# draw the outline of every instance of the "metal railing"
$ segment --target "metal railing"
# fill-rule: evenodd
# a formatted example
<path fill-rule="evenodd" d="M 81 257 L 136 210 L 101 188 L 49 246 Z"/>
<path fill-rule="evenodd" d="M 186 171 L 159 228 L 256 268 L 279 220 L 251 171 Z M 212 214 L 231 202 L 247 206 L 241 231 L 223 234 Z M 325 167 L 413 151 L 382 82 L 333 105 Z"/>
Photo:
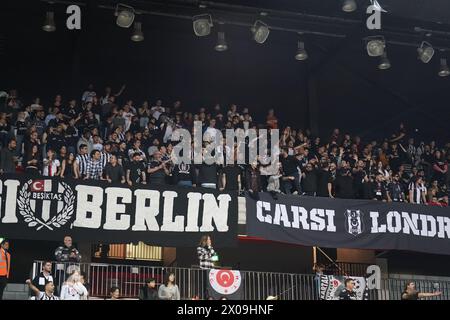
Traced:
<path fill-rule="evenodd" d="M 180 292 L 181 299 L 190 299 L 196 295 L 201 299 L 206 299 L 205 295 L 207 283 L 207 271 L 193 268 L 170 268 L 147 266 L 89 263 L 60 263 L 54 262 L 51 266 L 56 288 L 60 288 L 64 281 L 73 270 L 78 269 L 86 275 L 89 293 L 93 297 L 108 297 L 110 288 L 116 286 L 120 288 L 121 298 L 137 298 L 141 287 L 145 284 L 146 278 L 155 278 L 158 285 L 162 284 L 167 272 L 174 272 Z M 265 272 L 242 271 L 243 300 L 264 300 L 269 296 L 276 296 L 281 300 L 318 300 L 319 296 L 317 283 L 313 274 L 296 274 Z M 400 300 L 407 280 L 393 279 L 381 279 L 381 289 L 369 291 L 369 300 Z M 418 290 L 422 292 L 433 292 L 437 290 L 441 291 L 443 295 L 430 299 L 437 300 L 450 300 L 450 281 L 443 281 L 421 280 L 416 278 L 414 281 Z M 32 278 L 39 274 L 42 269 L 43 261 L 34 261 L 31 273 Z"/>

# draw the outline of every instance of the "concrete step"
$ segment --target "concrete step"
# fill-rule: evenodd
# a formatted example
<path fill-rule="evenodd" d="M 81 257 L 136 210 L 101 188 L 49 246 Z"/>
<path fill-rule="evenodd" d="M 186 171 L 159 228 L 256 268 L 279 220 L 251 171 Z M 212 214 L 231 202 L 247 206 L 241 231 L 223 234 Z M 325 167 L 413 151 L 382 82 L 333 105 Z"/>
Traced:
<path fill-rule="evenodd" d="M 3 296 L 3 300 L 28 300 L 29 296 L 29 290 L 28 285 L 24 284 L 16 283 L 8 283 L 7 287 L 5 289 Z"/>

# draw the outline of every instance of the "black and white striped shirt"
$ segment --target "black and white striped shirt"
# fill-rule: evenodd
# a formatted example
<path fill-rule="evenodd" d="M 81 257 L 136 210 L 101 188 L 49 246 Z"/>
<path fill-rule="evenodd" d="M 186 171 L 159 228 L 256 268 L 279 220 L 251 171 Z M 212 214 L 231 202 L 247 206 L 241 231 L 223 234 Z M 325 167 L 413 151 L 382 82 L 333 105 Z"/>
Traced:
<path fill-rule="evenodd" d="M 88 154 L 83 154 L 85 155 L 78 154 L 76 157 L 76 162 L 79 168 L 79 172 L 82 178 L 83 177 L 86 175 L 87 171 L 88 161 L 89 163 L 90 158 Z"/>
<path fill-rule="evenodd" d="M 36 297 L 36 300 L 60 300 L 59 297 L 55 296 L 52 294 L 53 295 L 48 295 L 44 292 L 40 292 L 39 294 L 40 295 Z"/>
<path fill-rule="evenodd" d="M 102 163 L 103 170 L 106 166 L 108 162 L 109 163 L 111 158 L 111 154 L 106 152 L 101 152 L 100 162 Z"/>
<path fill-rule="evenodd" d="M 415 182 L 411 182 L 408 188 L 411 193 L 411 191 L 413 192 L 412 203 L 419 204 L 423 203 L 422 193 L 425 192 L 426 194 L 427 190 L 425 186 L 423 185 L 425 184 L 416 184 Z"/>

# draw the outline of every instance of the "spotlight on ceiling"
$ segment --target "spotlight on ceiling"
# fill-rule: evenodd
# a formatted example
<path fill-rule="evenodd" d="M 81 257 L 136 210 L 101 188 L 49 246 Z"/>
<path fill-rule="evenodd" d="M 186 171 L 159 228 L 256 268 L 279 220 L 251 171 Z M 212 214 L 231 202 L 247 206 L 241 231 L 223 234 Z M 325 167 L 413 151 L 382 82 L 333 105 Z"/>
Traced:
<path fill-rule="evenodd" d="M 390 68 L 391 66 L 390 60 L 388 59 L 386 51 L 382 54 L 380 61 L 379 66 L 378 64 L 378 69 L 382 70 L 386 70 Z"/>
<path fill-rule="evenodd" d="M 221 31 L 218 32 L 218 37 L 216 47 L 215 45 L 215 50 L 220 52 L 225 51 L 229 48 L 228 47 L 225 38 L 225 32 Z"/>
<path fill-rule="evenodd" d="M 434 55 L 435 51 L 431 44 L 425 41 L 423 42 L 422 42 L 420 47 L 417 49 L 418 55 L 418 59 L 419 59 L 424 63 L 429 63 Z"/>
<path fill-rule="evenodd" d="M 118 3 L 120 4 L 117 4 L 115 12 L 115 16 L 117 17 L 116 22 L 116 24 L 120 27 L 125 28 L 129 28 L 133 23 L 135 16 L 135 11 L 133 7 Z"/>
<path fill-rule="evenodd" d="M 131 40 L 135 42 L 140 42 L 144 40 L 144 35 L 142 29 L 142 23 L 140 22 L 134 22 L 134 28 L 133 33 L 131 37 Z"/>
<path fill-rule="evenodd" d="M 56 28 L 54 17 L 54 12 L 52 11 L 47 11 L 46 13 L 46 17 L 44 23 L 42 27 L 43 30 L 47 32 L 53 32 L 57 29 Z"/>
<path fill-rule="evenodd" d="M 440 61 L 440 68 L 439 73 L 438 73 L 440 77 L 446 77 L 450 75 L 450 71 L 448 66 L 447 63 L 447 59 L 445 58 L 441 58 Z"/>
<path fill-rule="evenodd" d="M 308 59 L 308 55 L 306 50 L 305 49 L 305 45 L 303 41 L 298 41 L 298 47 L 296 55 L 295 54 L 295 59 L 299 61 L 303 61 L 307 59 Z"/>
<path fill-rule="evenodd" d="M 368 37 L 367 40 L 368 40 L 367 45 L 367 51 L 369 56 L 374 57 L 382 56 L 384 52 L 385 48 L 385 42 L 384 37 L 380 36 L 376 36 L 372 37 Z"/>
<path fill-rule="evenodd" d="M 213 26 L 213 23 L 212 18 L 210 14 L 204 14 L 202 15 L 198 15 L 193 17 L 193 29 L 196 36 L 205 36 L 209 35 Z"/>
<path fill-rule="evenodd" d="M 343 0 L 342 3 L 342 11 L 350 13 L 350 12 L 354 12 L 357 8 L 357 4 L 355 0 Z"/>
<path fill-rule="evenodd" d="M 253 39 L 258 43 L 261 44 L 265 42 L 269 36 L 270 30 L 267 24 L 257 19 L 251 29 L 253 35 Z"/>

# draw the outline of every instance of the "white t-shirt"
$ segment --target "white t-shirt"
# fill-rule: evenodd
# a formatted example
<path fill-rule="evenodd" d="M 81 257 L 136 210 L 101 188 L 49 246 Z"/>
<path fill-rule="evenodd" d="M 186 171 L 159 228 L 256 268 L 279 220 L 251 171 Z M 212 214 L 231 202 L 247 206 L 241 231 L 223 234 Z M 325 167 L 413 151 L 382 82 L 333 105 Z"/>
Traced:
<path fill-rule="evenodd" d="M 60 299 L 63 300 L 82 300 L 87 299 L 88 292 L 84 285 L 80 283 L 76 283 L 72 285 L 64 284 L 61 288 Z"/>
<path fill-rule="evenodd" d="M 42 172 L 43 176 L 55 176 L 58 170 L 58 167 L 60 167 L 60 161 L 57 159 L 53 160 L 50 165 L 48 162 L 47 164 L 48 160 L 46 159 L 44 159 L 44 163 Z"/>

